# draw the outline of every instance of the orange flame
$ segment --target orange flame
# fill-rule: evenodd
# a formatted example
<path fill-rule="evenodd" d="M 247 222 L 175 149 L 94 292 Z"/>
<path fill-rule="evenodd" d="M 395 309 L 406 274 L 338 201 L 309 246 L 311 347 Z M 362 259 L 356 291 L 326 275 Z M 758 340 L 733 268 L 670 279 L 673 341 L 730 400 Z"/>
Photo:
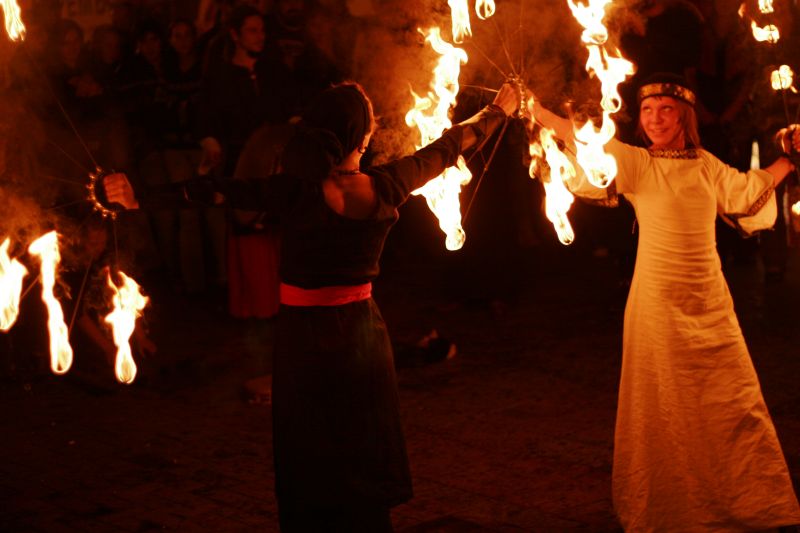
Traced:
<path fill-rule="evenodd" d="M 25 27 L 21 19 L 21 11 L 19 6 L 15 0 L 0 0 L 4 15 L 6 32 L 12 40 L 17 41 L 24 39 L 25 33 Z"/>
<path fill-rule="evenodd" d="M 575 239 L 574 231 L 569 221 L 567 214 L 575 198 L 564 185 L 565 180 L 575 176 L 575 169 L 565 154 L 559 149 L 554 137 L 554 131 L 548 128 L 541 128 L 540 133 L 541 144 L 532 142 L 529 149 L 532 159 L 528 174 L 534 179 L 538 159 L 542 158 L 542 151 L 550 169 L 549 179 L 542 179 L 546 194 L 545 205 L 545 214 L 553 225 L 560 241 L 566 245 L 571 244 Z M 529 103 L 529 109 L 532 104 L 532 99 Z"/>
<path fill-rule="evenodd" d="M 477 15 L 481 20 L 485 20 L 489 18 L 494 15 L 496 9 L 494 0 L 476 0 L 475 9 Z"/>
<path fill-rule="evenodd" d="M 115 364 L 115 372 L 117 380 L 122 383 L 129 384 L 134 381 L 137 371 L 136 365 L 133 359 L 129 340 L 134 331 L 136 321 L 149 300 L 141 294 L 139 285 L 131 278 L 120 271 L 119 274 L 123 282 L 119 287 L 114 283 L 109 272 L 108 277 L 108 286 L 114 291 L 113 300 L 113 310 L 105 317 L 105 321 L 111 325 L 114 343 L 117 348 Z"/>
<path fill-rule="evenodd" d="M 442 40 L 439 29 L 434 27 L 423 33 L 434 50 L 441 56 L 434 70 L 434 79 L 426 97 L 421 97 L 413 93 L 416 105 L 407 113 L 405 118 L 407 125 L 419 128 L 421 140 L 417 148 L 421 148 L 439 137 L 452 124 L 449 118 L 449 110 L 454 104 L 459 90 L 458 79 L 461 64 L 466 63 L 469 58 L 464 51 Z M 430 209 L 438 217 L 440 227 L 446 235 L 446 246 L 448 250 L 457 250 L 463 246 L 465 235 L 462 227 L 459 197 L 461 188 L 471 180 L 471 175 L 463 158 L 459 157 L 456 167 L 449 167 L 443 173 L 411 193 L 424 196 Z"/>
<path fill-rule="evenodd" d="M 8 254 L 8 249 L 10 245 L 10 239 L 6 238 L 0 246 L 0 330 L 7 331 L 12 327 L 18 317 L 20 300 L 22 288 L 22 282 L 27 273 L 27 269 L 21 263 L 15 259 L 11 259 Z"/>
<path fill-rule="evenodd" d="M 451 9 L 452 30 L 453 40 L 456 44 L 463 42 L 464 38 L 472 35 L 469 14 L 469 10 L 467 0 L 448 0 L 448 4 Z"/>
<path fill-rule="evenodd" d="M 794 214 L 798 216 L 800 216 L 800 201 L 792 205 L 791 209 Z"/>
<path fill-rule="evenodd" d="M 605 15 L 605 8 L 612 0 L 603 0 L 589 1 L 589 5 L 581 5 L 577 4 L 572 0 L 566 0 L 574 16 L 584 28 L 582 35 L 582 41 L 587 44 L 604 45 L 608 38 L 608 32 L 602 21 Z"/>
<path fill-rule="evenodd" d="M 782 65 L 771 73 L 771 85 L 774 90 L 791 90 L 797 94 L 797 90 L 793 87 L 793 81 L 794 71 L 787 65 Z"/>
<path fill-rule="evenodd" d="M 770 43 L 776 43 L 780 37 L 779 29 L 773 24 L 768 24 L 762 28 L 757 25 L 755 21 L 751 21 L 751 26 L 754 37 L 757 41 L 762 42 L 766 41 Z"/>
<path fill-rule="evenodd" d="M 608 39 L 608 32 L 603 23 L 606 7 L 612 0 L 589 0 L 589 5 L 580 5 L 571 0 L 567 0 L 573 15 L 584 28 L 582 39 L 589 52 L 585 68 L 591 74 L 596 76 L 601 82 L 601 94 L 602 120 L 600 128 L 596 129 L 591 120 L 575 131 L 577 159 L 592 184 L 598 187 L 607 187 L 616 176 L 617 168 L 615 159 L 604 151 L 604 145 L 614 137 L 616 128 L 610 116 L 621 108 L 622 100 L 618 92 L 618 85 L 634 72 L 633 64 L 619 55 L 617 50 L 614 55 L 610 55 L 605 45 Z"/>
<path fill-rule="evenodd" d="M 28 249 L 29 253 L 39 257 L 41 264 L 41 273 L 42 297 L 48 312 L 48 327 L 50 339 L 50 346 L 51 368 L 54 373 L 59 374 L 67 373 L 72 363 L 73 352 L 69 342 L 67 326 L 64 321 L 63 311 L 60 304 L 54 295 L 53 290 L 55 284 L 56 270 L 60 260 L 60 255 L 58 247 L 58 237 L 56 231 L 50 231 L 32 243 Z"/>
<path fill-rule="evenodd" d="M 761 13 L 765 14 L 769 14 L 774 13 L 773 0 L 758 0 L 758 6 Z"/>

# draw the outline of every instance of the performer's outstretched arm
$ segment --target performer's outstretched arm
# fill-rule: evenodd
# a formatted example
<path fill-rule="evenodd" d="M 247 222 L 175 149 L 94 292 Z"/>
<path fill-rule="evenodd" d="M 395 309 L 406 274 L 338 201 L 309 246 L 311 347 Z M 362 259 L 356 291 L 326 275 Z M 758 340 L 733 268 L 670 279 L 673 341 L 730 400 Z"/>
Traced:
<path fill-rule="evenodd" d="M 797 154 L 800 154 L 800 125 L 795 124 L 791 126 L 783 129 L 777 134 L 776 139 L 784 155 L 780 157 L 770 165 L 763 169 L 773 175 L 774 179 L 774 187 L 777 187 L 790 172 L 794 170 L 799 159 Z"/>

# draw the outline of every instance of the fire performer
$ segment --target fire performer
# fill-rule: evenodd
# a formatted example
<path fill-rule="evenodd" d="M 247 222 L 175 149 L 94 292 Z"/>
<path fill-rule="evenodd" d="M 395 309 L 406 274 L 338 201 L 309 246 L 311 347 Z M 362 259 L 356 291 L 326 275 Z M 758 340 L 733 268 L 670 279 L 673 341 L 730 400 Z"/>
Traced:
<path fill-rule="evenodd" d="M 361 171 L 360 161 L 376 125 L 370 101 L 358 84 L 348 83 L 327 90 L 313 101 L 283 154 L 283 173 L 264 180 L 228 180 L 215 183 L 233 207 L 262 210 L 280 219 L 282 244 L 280 264 L 281 290 L 273 364 L 273 433 L 275 473 L 280 525 L 283 532 L 336 531 L 379 533 L 392 530 L 389 508 L 409 499 L 413 493 L 398 408 L 398 398 L 391 346 L 384 321 L 371 297 L 371 282 L 378 274 L 378 263 L 387 233 L 398 218 L 397 208 L 407 200 L 411 192 L 456 163 L 457 157 L 491 135 L 518 107 L 520 91 L 509 83 L 502 86 L 493 103 L 471 118 L 445 132 L 441 138 L 409 156 Z M 123 175 L 114 175 L 105 182 L 108 198 L 129 208 L 138 205 Z M 202 187 L 186 187 L 189 198 L 199 198 Z"/>
<path fill-rule="evenodd" d="M 618 174 L 610 189 L 594 188 L 580 175 L 567 184 L 575 193 L 602 201 L 622 192 L 634 207 L 640 228 L 638 255 L 624 317 L 623 356 L 614 446 L 613 497 L 615 510 L 626 531 L 753 531 L 800 524 L 800 510 L 777 435 L 767 410 L 737 318 L 715 246 L 715 218 L 718 212 L 749 233 L 773 225 L 776 212 L 773 190 L 794 167 L 788 157 L 781 157 L 764 169 L 742 173 L 728 166 L 700 147 L 694 108 L 695 96 L 679 76 L 658 73 L 639 87 L 639 131 L 648 146 L 641 149 L 613 140 L 605 147 L 617 160 Z M 536 119 L 568 143 L 573 142 L 573 124 L 535 103 L 531 110 Z M 800 146 L 800 136 L 796 132 L 782 150 L 796 154 Z"/>

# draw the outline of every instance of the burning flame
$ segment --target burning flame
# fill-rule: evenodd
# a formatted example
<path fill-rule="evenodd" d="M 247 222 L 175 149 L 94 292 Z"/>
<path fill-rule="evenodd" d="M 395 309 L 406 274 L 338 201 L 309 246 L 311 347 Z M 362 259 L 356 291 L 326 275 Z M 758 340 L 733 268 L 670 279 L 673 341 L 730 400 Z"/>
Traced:
<path fill-rule="evenodd" d="M 51 368 L 54 373 L 59 374 L 67 373 L 72 363 L 73 351 L 69 343 L 68 330 L 64 320 L 63 311 L 60 304 L 54 295 L 53 288 L 55 284 L 56 270 L 60 260 L 60 255 L 58 247 L 58 237 L 56 231 L 50 231 L 32 243 L 28 249 L 29 253 L 39 257 L 41 264 L 41 273 L 42 297 L 48 312 L 48 327 L 50 339 L 50 346 Z"/>
<path fill-rule="evenodd" d="M 565 154 L 559 149 L 554 136 L 554 131 L 548 128 L 542 128 L 539 135 L 541 144 L 534 142 L 530 144 L 530 153 L 532 157 L 529 172 L 530 177 L 535 179 L 538 161 L 542 159 L 543 154 L 550 168 L 549 178 L 542 179 L 546 194 L 545 205 L 545 214 L 553 225 L 561 244 L 570 245 L 575 239 L 574 231 L 568 219 L 567 214 L 574 200 L 574 196 L 569 191 L 564 184 L 565 180 L 575 176 L 575 169 Z M 529 110 L 533 103 L 532 98 L 528 104 Z"/>
<path fill-rule="evenodd" d="M 490 17 L 494 15 L 496 9 L 494 0 L 476 0 L 475 9 L 477 15 L 481 20 L 485 20 Z"/>
<path fill-rule="evenodd" d="M 765 14 L 769 14 L 774 13 L 773 0 L 758 0 L 758 6 L 761 13 Z"/>
<path fill-rule="evenodd" d="M 771 73 L 771 84 L 773 89 L 777 91 L 789 89 L 796 93 L 797 91 L 793 86 L 793 79 L 794 71 L 787 65 L 782 65 Z"/>
<path fill-rule="evenodd" d="M 434 80 L 431 84 L 431 89 L 424 98 L 413 93 L 416 105 L 406 114 L 405 121 L 410 127 L 417 126 L 421 135 L 421 140 L 417 148 L 421 148 L 441 136 L 442 132 L 452 125 L 449 116 L 449 109 L 454 105 L 459 89 L 458 80 L 460 65 L 467 62 L 468 57 L 464 50 L 457 48 L 441 39 L 439 28 L 430 28 L 425 36 L 427 41 L 440 56 L 438 63 L 434 70 Z M 461 223 L 461 218 L 459 197 L 461 188 L 471 180 L 471 175 L 463 158 L 459 157 L 456 167 L 449 167 L 443 173 L 411 193 L 424 196 L 431 211 L 438 217 L 440 227 L 446 234 L 446 246 L 448 250 L 457 250 L 463 246 L 465 236 Z"/>
<path fill-rule="evenodd" d="M 754 36 L 757 41 L 762 42 L 766 41 L 772 43 L 776 43 L 780 37 L 779 29 L 773 24 L 768 24 L 762 28 L 757 25 L 755 21 L 751 21 L 751 27 Z"/>
<path fill-rule="evenodd" d="M 21 19 L 21 11 L 19 6 L 15 0 L 0 0 L 4 15 L 6 32 L 12 40 L 17 41 L 24 39 L 25 33 L 25 27 Z"/>
<path fill-rule="evenodd" d="M 635 71 L 631 62 L 619 56 L 618 50 L 611 56 L 605 46 L 608 39 L 608 32 L 603 23 L 606 7 L 611 0 L 590 0 L 588 5 L 580 5 L 571 0 L 566 0 L 574 16 L 584 28 L 582 39 L 589 53 L 585 68 L 592 75 L 596 76 L 601 82 L 601 94 L 602 120 L 600 128 L 596 129 L 591 120 L 587 121 L 582 127 L 575 132 L 576 139 L 577 159 L 592 184 L 598 187 L 607 187 L 616 176 L 617 166 L 613 156 L 607 155 L 602 147 L 614 137 L 616 128 L 610 116 L 621 108 L 622 101 L 616 87 Z"/>
<path fill-rule="evenodd" d="M 123 283 L 119 287 L 114 283 L 109 272 L 108 277 L 108 286 L 114 291 L 113 300 L 113 310 L 105 317 L 105 321 L 111 325 L 114 343 L 117 348 L 115 367 L 116 378 L 119 382 L 129 384 L 133 382 L 137 372 L 137 368 L 132 356 L 129 340 L 134 331 L 136 321 L 149 300 L 141 294 L 139 285 L 131 278 L 120 271 L 119 275 Z"/>
<path fill-rule="evenodd" d="M 580 5 L 573 2 L 573 0 L 566 0 L 574 16 L 584 28 L 582 35 L 582 41 L 587 44 L 602 45 L 607 41 L 608 35 L 607 30 L 602 21 L 605 15 L 605 7 L 612 0 L 602 0 L 590 1 L 588 5 Z"/>
<path fill-rule="evenodd" d="M 448 4 L 451 9 L 452 30 L 453 40 L 456 44 L 463 42 L 464 38 L 472 35 L 469 15 L 468 0 L 448 0 Z"/>
<path fill-rule="evenodd" d="M 794 214 L 798 216 L 800 216 L 800 202 L 798 202 L 794 204 L 791 209 Z"/>
<path fill-rule="evenodd" d="M 19 306 L 22 287 L 22 282 L 27 273 L 27 269 L 18 260 L 9 258 L 8 251 L 10 243 L 10 239 L 6 238 L 4 242 L 0 245 L 0 330 L 7 331 L 12 327 L 16 320 L 19 312 Z"/>

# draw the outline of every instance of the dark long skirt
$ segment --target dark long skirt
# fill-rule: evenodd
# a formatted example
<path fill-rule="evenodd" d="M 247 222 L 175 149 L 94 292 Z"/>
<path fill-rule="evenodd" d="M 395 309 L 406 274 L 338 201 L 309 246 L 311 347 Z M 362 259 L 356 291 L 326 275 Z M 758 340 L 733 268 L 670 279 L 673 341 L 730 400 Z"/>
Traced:
<path fill-rule="evenodd" d="M 351 521 L 387 519 L 389 508 L 410 499 L 412 492 L 406 449 L 399 416 L 397 387 L 391 347 L 385 324 L 374 301 L 369 300 L 333 307 L 300 307 L 282 306 L 279 313 L 273 369 L 273 430 L 276 491 L 283 527 L 292 517 L 345 516 Z M 365 526 L 365 532 L 376 526 Z"/>

